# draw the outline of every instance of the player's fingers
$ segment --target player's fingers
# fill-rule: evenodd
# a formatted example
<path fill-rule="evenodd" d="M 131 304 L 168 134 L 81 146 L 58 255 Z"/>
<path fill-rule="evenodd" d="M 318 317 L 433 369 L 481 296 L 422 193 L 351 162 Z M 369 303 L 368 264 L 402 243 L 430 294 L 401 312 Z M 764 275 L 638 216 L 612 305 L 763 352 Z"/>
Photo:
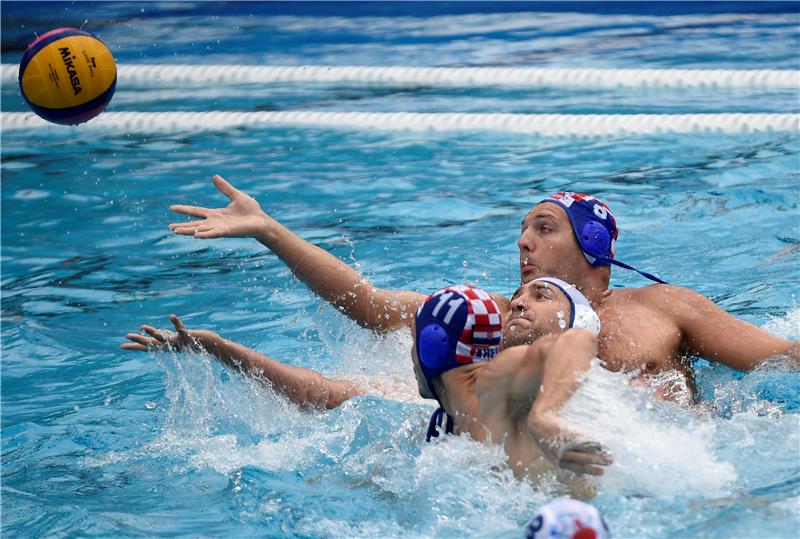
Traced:
<path fill-rule="evenodd" d="M 174 314 L 170 314 L 169 317 L 170 320 L 173 324 L 177 332 L 183 335 L 188 335 L 188 332 L 185 326 L 181 320 L 178 316 Z"/>
<path fill-rule="evenodd" d="M 168 225 L 169 230 L 176 231 L 181 231 L 187 229 L 193 230 L 205 223 L 208 220 L 204 219 L 203 220 L 189 221 L 180 222 L 176 223 L 172 223 Z"/>
<path fill-rule="evenodd" d="M 604 470 L 596 466 L 575 464 L 576 463 L 565 463 L 561 465 L 561 467 L 569 470 L 579 474 L 585 474 L 589 475 L 600 476 L 604 474 Z"/>
<path fill-rule="evenodd" d="M 613 456 L 607 448 L 600 443 L 593 441 L 588 440 L 584 441 L 577 441 L 569 444 L 563 449 L 566 451 L 572 451 L 577 453 L 597 455 L 601 458 L 605 459 L 609 464 L 613 462 Z"/>
<path fill-rule="evenodd" d="M 159 343 L 155 340 L 153 338 L 138 334 L 130 333 L 125 337 L 134 343 L 146 347 L 156 345 Z"/>
<path fill-rule="evenodd" d="M 147 325 L 142 325 L 141 329 L 157 340 L 162 343 L 166 342 L 167 338 L 164 331 Z"/>
<path fill-rule="evenodd" d="M 208 215 L 210 210 L 204 207 L 188 205 L 182 205 L 171 205 L 169 209 L 174 212 L 183 214 L 188 215 L 194 217 L 200 217 L 204 218 Z"/>
<path fill-rule="evenodd" d="M 572 450 L 567 450 L 561 455 L 560 462 L 566 462 L 578 464 L 584 464 L 607 465 L 611 464 L 613 461 L 608 454 L 602 453 L 585 452 Z"/>
<path fill-rule="evenodd" d="M 231 200 L 240 192 L 223 178 L 219 175 L 215 175 L 212 179 L 212 181 L 219 191 L 223 193 L 227 197 Z"/>
<path fill-rule="evenodd" d="M 604 445 L 594 441 L 586 440 L 584 441 L 575 441 L 567 445 L 569 449 L 579 449 L 586 452 L 593 451 L 598 452 L 605 451 Z"/>
<path fill-rule="evenodd" d="M 130 342 L 128 343 L 122 343 L 120 346 L 121 349 L 140 351 L 147 351 L 147 347 L 146 345 Z"/>
<path fill-rule="evenodd" d="M 198 231 L 193 234 L 194 237 L 200 239 L 212 239 L 221 237 L 225 237 L 225 234 L 220 230 L 216 228 L 211 228 L 202 231 Z"/>

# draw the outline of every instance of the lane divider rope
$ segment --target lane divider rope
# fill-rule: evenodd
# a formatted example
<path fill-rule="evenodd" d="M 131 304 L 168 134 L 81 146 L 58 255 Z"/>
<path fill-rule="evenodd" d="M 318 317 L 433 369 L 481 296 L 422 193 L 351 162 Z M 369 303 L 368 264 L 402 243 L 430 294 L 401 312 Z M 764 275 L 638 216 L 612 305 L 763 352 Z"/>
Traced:
<path fill-rule="evenodd" d="M 7 131 L 34 128 L 56 130 L 94 131 L 98 129 L 129 133 L 151 133 L 197 131 L 215 131 L 239 127 L 302 127 L 426 131 L 492 131 L 527 134 L 550 137 L 586 136 L 649 135 L 672 133 L 719 133 L 730 134 L 764 132 L 787 132 L 800 133 L 800 113 L 735 113 L 662 115 L 658 114 L 556 114 L 460 113 L 358 112 L 297 111 L 272 111 L 258 112 L 218 111 L 214 112 L 105 112 L 89 122 L 76 126 L 60 126 L 46 122 L 31 112 L 0 112 L 0 130 Z"/>
<path fill-rule="evenodd" d="M 125 86 L 141 88 L 199 84 L 227 85 L 250 83 L 355 83 L 382 86 L 435 86 L 468 87 L 497 86 L 527 88 L 553 87 L 594 88 L 642 87 L 679 89 L 694 88 L 800 89 L 800 71 L 792 70 L 662 69 L 618 69 L 482 67 L 339 66 L 284 66 L 220 65 L 123 64 L 118 66 L 118 88 Z M 18 65 L 2 63 L 1 80 L 4 85 L 17 84 Z"/>

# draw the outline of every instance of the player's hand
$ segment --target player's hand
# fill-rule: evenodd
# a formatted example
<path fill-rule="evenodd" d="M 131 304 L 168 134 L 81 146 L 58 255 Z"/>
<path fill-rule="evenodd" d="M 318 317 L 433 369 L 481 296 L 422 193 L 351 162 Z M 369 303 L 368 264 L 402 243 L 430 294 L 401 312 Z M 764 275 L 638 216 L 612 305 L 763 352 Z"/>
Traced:
<path fill-rule="evenodd" d="M 174 212 L 198 218 L 198 220 L 170 224 L 169 229 L 181 235 L 191 235 L 196 238 L 203 239 L 226 237 L 256 237 L 263 229 L 266 223 L 270 218 L 261 208 L 256 200 L 233 186 L 220 176 L 216 174 L 212 180 L 217 189 L 231 201 L 225 208 L 207 208 L 198 206 L 180 205 L 173 205 L 169 208 Z"/>
<path fill-rule="evenodd" d="M 545 455 L 554 465 L 580 474 L 599 475 L 604 473 L 603 467 L 613 463 L 612 455 L 603 445 L 595 441 L 588 440 L 583 436 L 566 428 L 561 421 L 554 416 L 549 415 L 545 417 L 530 416 L 528 423 L 529 433 Z"/>
<path fill-rule="evenodd" d="M 600 475 L 604 474 L 603 466 L 607 466 L 613 463 L 613 459 L 609 451 L 601 444 L 596 441 L 575 439 L 562 446 L 557 463 L 559 467 L 581 474 Z"/>
<path fill-rule="evenodd" d="M 198 351 L 202 349 L 200 342 L 184 325 L 178 316 L 173 314 L 168 317 L 175 327 L 175 332 L 169 330 L 156 328 L 148 325 L 142 325 L 141 329 L 146 335 L 129 333 L 125 336 L 130 342 L 121 343 L 121 348 L 126 350 L 149 351 Z"/>

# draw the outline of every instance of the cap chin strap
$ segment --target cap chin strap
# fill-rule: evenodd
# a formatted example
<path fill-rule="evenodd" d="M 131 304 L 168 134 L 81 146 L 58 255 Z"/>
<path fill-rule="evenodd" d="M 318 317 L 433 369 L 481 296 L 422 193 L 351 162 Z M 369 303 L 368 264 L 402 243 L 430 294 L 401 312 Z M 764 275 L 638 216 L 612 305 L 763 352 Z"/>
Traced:
<path fill-rule="evenodd" d="M 606 257 L 593 257 L 587 253 L 584 254 L 593 266 L 604 265 L 610 264 L 637 272 L 644 277 L 650 280 L 663 284 L 668 284 L 667 282 L 650 273 L 639 270 L 634 267 L 620 261 Z"/>
<path fill-rule="evenodd" d="M 433 438 L 439 437 L 440 433 L 438 429 L 442 427 L 443 421 L 445 424 L 445 434 L 452 434 L 454 429 L 454 422 L 452 417 L 444 411 L 444 409 L 440 406 L 433 414 L 430 420 L 426 436 L 426 442 L 430 442 L 432 437 Z"/>

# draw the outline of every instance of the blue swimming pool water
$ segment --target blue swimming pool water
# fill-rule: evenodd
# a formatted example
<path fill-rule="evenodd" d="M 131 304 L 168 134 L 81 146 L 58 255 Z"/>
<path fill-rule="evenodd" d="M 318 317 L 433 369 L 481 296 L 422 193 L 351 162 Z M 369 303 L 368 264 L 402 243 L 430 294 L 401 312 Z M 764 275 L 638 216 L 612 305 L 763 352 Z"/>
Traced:
<path fill-rule="evenodd" d="M 222 204 L 209 179 L 217 172 L 259 200 L 265 209 L 304 237 L 341 257 L 382 287 L 431 291 L 445 284 L 468 281 L 508 295 L 516 285 L 516 234 L 521 216 L 540 197 L 563 188 L 593 192 L 609 202 L 621 224 L 618 258 L 710 296 L 726 310 L 784 337 L 800 339 L 798 201 L 800 138 L 794 133 L 555 139 L 493 133 L 420 133 L 288 127 L 132 135 L 120 132 L 33 130 L 2 133 L 2 531 L 4 536 L 58 536 L 517 537 L 534 509 L 554 495 L 551 489 L 513 480 L 498 449 L 458 438 L 427 446 L 422 433 L 432 405 L 414 398 L 406 335 L 377 336 L 363 331 L 309 293 L 276 258 L 253 241 L 231 239 L 203 242 L 169 234 L 170 203 Z M 602 67 L 797 68 L 798 16 L 785 8 L 684 13 L 511 11 L 497 8 L 385 12 L 374 6 L 333 7 L 181 4 L 56 4 L 51 13 L 4 1 L 2 63 L 14 63 L 33 32 L 84 22 L 110 44 L 119 63 L 196 63 L 430 65 L 530 65 Z M 616 537 L 795 537 L 800 523 L 800 377 L 779 364 L 746 375 L 700 360 L 695 367 L 703 403 L 692 410 L 657 404 L 610 373 L 597 372 L 581 398 L 599 400 L 604 408 L 591 416 L 572 409 L 574 422 L 599 430 L 618 458 L 595 499 Z M 495 89 L 382 89 L 328 85 L 196 89 L 118 89 L 110 110 L 291 110 L 590 112 L 797 112 L 797 91 L 503 91 Z M 174 311 L 191 327 L 206 327 L 279 359 L 336 376 L 375 376 L 397 387 L 399 400 L 361 397 L 329 413 L 305 413 L 202 356 L 123 352 L 117 348 L 125 335 L 143 323 L 163 325 Z M 16 88 L 2 88 L 3 111 L 25 110 Z M 614 270 L 614 286 L 646 285 L 636 274 Z"/>

